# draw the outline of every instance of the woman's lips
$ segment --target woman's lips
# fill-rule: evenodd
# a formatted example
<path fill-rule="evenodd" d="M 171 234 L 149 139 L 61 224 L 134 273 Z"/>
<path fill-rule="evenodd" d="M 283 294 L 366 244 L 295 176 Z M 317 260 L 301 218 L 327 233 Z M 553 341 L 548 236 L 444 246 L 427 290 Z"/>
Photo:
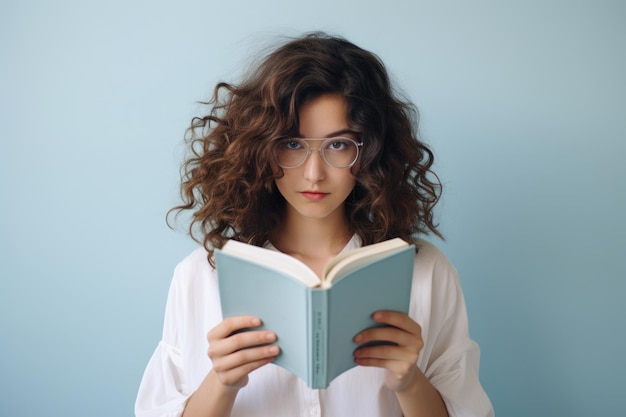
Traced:
<path fill-rule="evenodd" d="M 322 199 L 328 195 L 328 193 L 319 192 L 315 191 L 304 191 L 300 193 L 306 198 L 312 201 L 317 201 Z"/>

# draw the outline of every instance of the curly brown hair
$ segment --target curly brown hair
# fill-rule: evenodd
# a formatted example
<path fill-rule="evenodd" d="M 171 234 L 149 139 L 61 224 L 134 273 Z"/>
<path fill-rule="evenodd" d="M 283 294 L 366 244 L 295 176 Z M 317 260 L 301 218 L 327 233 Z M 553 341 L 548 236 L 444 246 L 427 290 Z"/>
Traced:
<path fill-rule="evenodd" d="M 441 182 L 432 171 L 433 153 L 417 136 L 418 111 L 413 104 L 401 98 L 392 86 L 384 64 L 377 56 L 342 38 L 320 33 L 313 33 L 289 41 L 268 54 L 239 85 L 220 82 L 215 88 L 212 99 L 205 103 L 211 110 L 206 116 L 193 118 L 186 137 L 191 153 L 181 168 L 181 196 L 184 203 L 169 211 L 192 210 L 193 215 L 189 229 L 190 235 L 209 251 L 209 260 L 213 265 L 213 249 L 222 247 L 229 238 L 260 246 L 265 244 L 274 228 L 281 222 L 286 203 L 274 184 L 275 177 L 282 174 L 272 156 L 272 139 L 298 134 L 298 109 L 304 103 L 326 93 L 340 94 L 346 99 L 348 107 L 348 124 L 364 144 L 354 189 L 345 204 L 346 218 L 351 231 L 359 236 L 365 245 L 397 237 L 414 243 L 416 235 L 432 233 L 442 238 L 433 219 L 433 209 L 441 194 Z"/>

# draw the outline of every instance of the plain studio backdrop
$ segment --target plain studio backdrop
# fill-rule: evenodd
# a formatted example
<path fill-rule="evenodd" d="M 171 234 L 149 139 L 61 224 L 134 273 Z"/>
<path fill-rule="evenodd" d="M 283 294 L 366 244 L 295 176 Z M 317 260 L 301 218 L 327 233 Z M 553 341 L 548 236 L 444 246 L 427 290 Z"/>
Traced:
<path fill-rule="evenodd" d="M 196 246 L 186 235 L 184 222 L 171 231 L 163 221 L 167 210 L 178 202 L 178 168 L 182 159 L 184 130 L 218 80 L 234 81 L 258 51 L 286 36 L 319 29 L 339 34 L 380 55 L 400 89 L 417 104 L 421 113 L 420 135 L 434 148 L 445 191 L 438 215 L 446 241 L 435 240 L 459 270 L 468 305 L 471 334 L 482 347 L 481 380 L 500 417 L 618 416 L 626 410 L 626 325 L 626 225 L 626 1 L 315 1 L 31 1 L 3 0 L 0 11 L 0 416 L 131 416 L 137 388 L 145 366 L 159 340 L 167 291 L 174 265 Z"/>

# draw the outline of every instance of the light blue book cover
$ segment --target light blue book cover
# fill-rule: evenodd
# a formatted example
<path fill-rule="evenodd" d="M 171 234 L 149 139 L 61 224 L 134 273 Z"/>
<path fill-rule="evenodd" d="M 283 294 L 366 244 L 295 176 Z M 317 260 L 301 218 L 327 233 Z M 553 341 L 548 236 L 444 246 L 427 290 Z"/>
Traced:
<path fill-rule="evenodd" d="M 274 362 L 302 378 L 312 388 L 326 388 L 335 377 L 355 366 L 353 352 L 358 346 L 353 341 L 353 337 L 362 330 L 379 325 L 371 319 L 372 313 L 379 310 L 392 310 L 408 313 L 415 250 L 414 246 L 405 244 L 401 247 L 377 255 L 374 260 L 359 260 L 354 268 L 336 277 L 330 285 L 312 287 L 312 277 L 307 285 L 293 277 L 292 271 L 308 267 L 288 255 L 262 248 L 246 245 L 253 253 L 244 251 L 236 254 L 221 250 L 215 252 L 223 316 L 252 315 L 259 317 L 263 323 L 262 328 L 271 330 L 276 333 L 281 352 Z"/>

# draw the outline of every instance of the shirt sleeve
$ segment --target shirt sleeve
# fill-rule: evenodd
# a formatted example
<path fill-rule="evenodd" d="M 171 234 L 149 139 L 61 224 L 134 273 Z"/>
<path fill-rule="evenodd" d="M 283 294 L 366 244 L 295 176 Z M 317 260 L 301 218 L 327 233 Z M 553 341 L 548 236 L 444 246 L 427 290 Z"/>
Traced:
<path fill-rule="evenodd" d="M 182 415 L 187 401 L 194 390 L 185 382 L 189 379 L 185 366 L 185 358 L 182 352 L 182 347 L 189 322 L 186 317 L 186 307 L 190 302 L 188 294 L 190 294 L 188 282 L 190 273 L 189 260 L 185 260 L 176 267 L 167 298 L 162 338 L 147 365 L 140 385 L 135 405 L 135 417 L 178 417 Z"/>
<path fill-rule="evenodd" d="M 425 366 L 425 374 L 443 398 L 450 417 L 493 417 L 494 413 L 492 405 L 479 380 L 479 369 L 480 353 L 478 345 L 470 338 L 466 306 L 456 269 L 438 249 L 431 245 L 422 249 L 432 253 L 427 257 L 433 260 L 431 265 L 432 287 L 430 302 L 430 321 L 427 336 L 429 340 L 424 342 L 428 352 L 428 362 Z"/>

